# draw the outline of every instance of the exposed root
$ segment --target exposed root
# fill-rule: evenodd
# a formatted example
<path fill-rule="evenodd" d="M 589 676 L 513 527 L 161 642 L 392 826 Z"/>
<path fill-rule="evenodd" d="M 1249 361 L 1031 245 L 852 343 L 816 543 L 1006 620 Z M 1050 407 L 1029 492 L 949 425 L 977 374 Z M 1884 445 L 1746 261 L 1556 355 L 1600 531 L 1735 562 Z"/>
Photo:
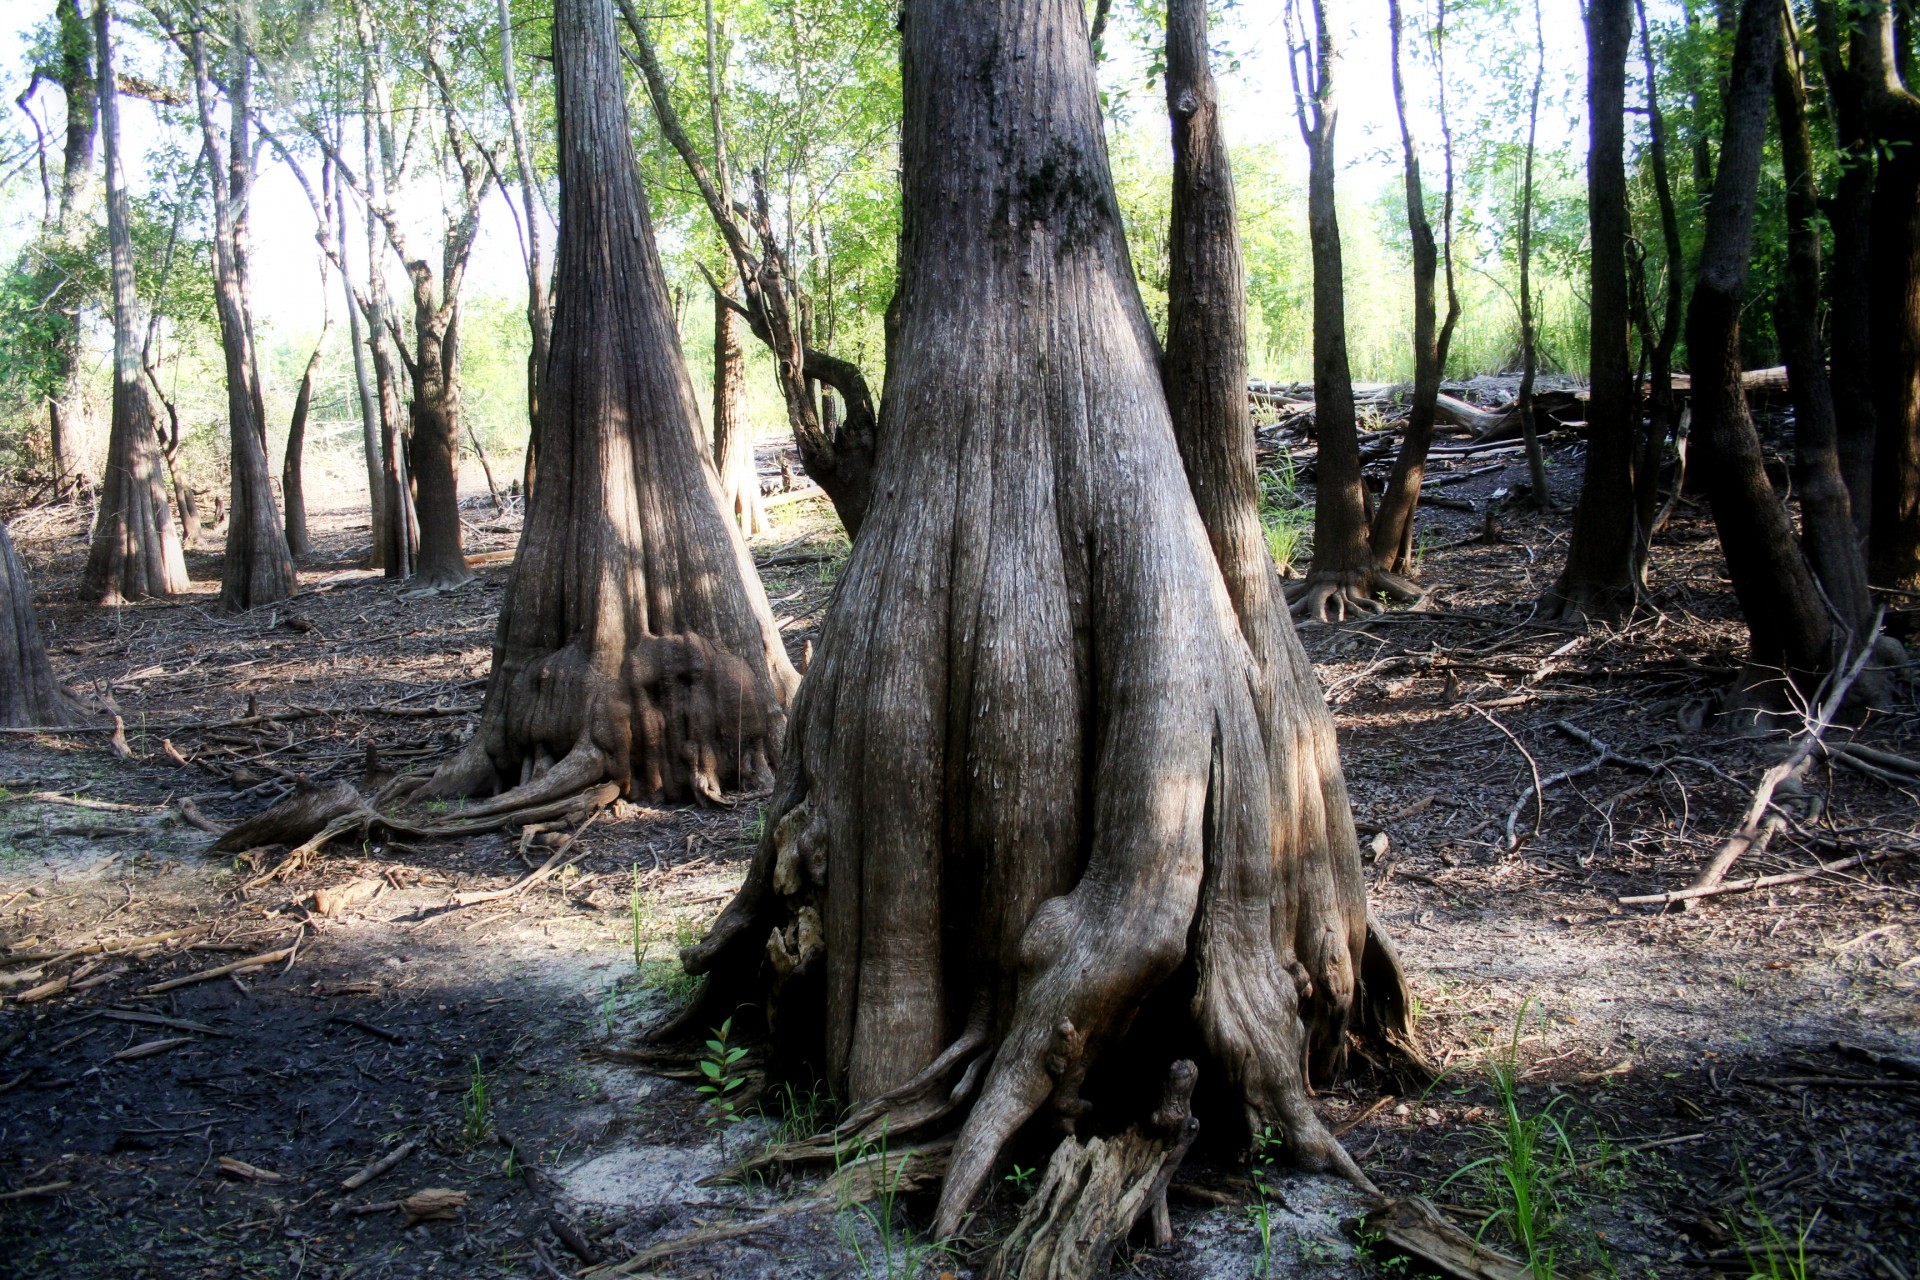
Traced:
<path fill-rule="evenodd" d="M 579 792 L 608 777 L 609 760 L 590 739 L 582 738 L 560 761 L 537 771 L 535 776 L 487 800 L 471 804 L 462 811 L 463 818 L 471 819 L 543 805 Z M 415 794 L 415 799 L 473 794 L 481 777 L 491 779 L 494 772 L 477 735 L 455 759 L 442 766 Z"/>
<path fill-rule="evenodd" d="M 366 806 L 357 790 L 346 781 L 323 786 L 301 779 L 291 796 L 254 817 L 231 827 L 210 846 L 209 852 L 232 853 L 274 845 L 293 845 L 306 840 L 338 818 L 363 811 Z"/>
<path fill-rule="evenodd" d="M 1412 605 L 1424 600 L 1428 592 L 1409 580 L 1380 567 L 1359 571 L 1311 570 L 1306 578 L 1290 587 L 1290 611 L 1297 620 L 1336 623 L 1383 612 L 1389 603 Z"/>
<path fill-rule="evenodd" d="M 1197 1133 L 1199 1122 L 1191 1116 L 1191 1095 L 1198 1072 L 1192 1062 L 1182 1060 L 1172 1065 L 1162 1104 L 1148 1122 L 1109 1139 L 1066 1140 L 1054 1151 L 1042 1183 L 984 1271 L 985 1280 L 1087 1280 L 1105 1273 L 1112 1252 L 1144 1214 L 1152 1216 L 1156 1244 L 1168 1244 L 1172 1235 L 1165 1202 L 1166 1188 Z"/>

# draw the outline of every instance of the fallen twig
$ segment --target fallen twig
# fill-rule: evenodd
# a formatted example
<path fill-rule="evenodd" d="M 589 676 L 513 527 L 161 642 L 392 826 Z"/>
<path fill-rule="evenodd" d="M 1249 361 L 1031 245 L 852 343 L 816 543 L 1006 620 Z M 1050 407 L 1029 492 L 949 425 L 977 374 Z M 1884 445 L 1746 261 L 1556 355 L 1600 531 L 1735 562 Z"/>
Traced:
<path fill-rule="evenodd" d="M 297 941 L 289 946 L 273 951 L 262 953 L 225 965 L 157 983 L 144 989 L 143 994 L 154 995 L 192 984 L 258 968 L 288 959 L 294 955 L 298 945 Z"/>
<path fill-rule="evenodd" d="M 1829 873 L 1906 857 L 1912 850 L 1896 849 L 1862 854 L 1807 870 L 1723 882 L 1711 886 L 1690 888 L 1666 893 L 1620 897 L 1615 900 L 1619 905 L 1662 905 L 1804 881 Z"/>
<path fill-rule="evenodd" d="M 397 1166 L 419 1147 L 419 1139 L 410 1139 L 389 1153 L 371 1162 L 359 1171 L 341 1182 L 342 1190 L 352 1192 Z"/>
<path fill-rule="evenodd" d="M 545 863 L 506 889 L 455 894 L 453 906 L 462 907 L 514 897 L 555 874 L 566 866 L 585 856 L 584 852 L 571 859 L 564 859 L 567 852 L 582 834 L 593 824 L 605 810 L 603 806 L 596 808 L 579 827 L 557 846 Z"/>
<path fill-rule="evenodd" d="M 0 1201 L 8 1201 L 51 1194 L 74 1185 L 70 1179 L 28 1187 L 6 1192 L 0 1192 Z"/>

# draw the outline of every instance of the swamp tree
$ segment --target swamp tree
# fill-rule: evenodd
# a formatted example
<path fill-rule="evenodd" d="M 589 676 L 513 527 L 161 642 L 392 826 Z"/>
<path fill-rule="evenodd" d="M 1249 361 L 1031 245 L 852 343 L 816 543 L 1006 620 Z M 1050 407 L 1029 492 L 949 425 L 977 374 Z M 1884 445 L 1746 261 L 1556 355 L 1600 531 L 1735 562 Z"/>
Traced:
<path fill-rule="evenodd" d="M 32 604 L 31 584 L 17 555 L 4 521 L 0 521 L 0 727 L 56 726 L 82 723 L 85 714 L 54 676 Z"/>
<path fill-rule="evenodd" d="M 708 981 L 682 1026 L 743 1002 L 769 1010 L 773 1064 L 802 1078 L 812 1070 L 855 1109 L 839 1132 L 902 1139 L 965 1114 L 935 1220 L 936 1235 L 955 1233 L 980 1196 L 1005 1145 L 1032 1118 L 1105 1131 L 1143 1113 L 1176 1060 L 1200 1061 L 1200 1092 L 1236 1125 L 1270 1128 L 1301 1165 L 1361 1175 L 1312 1110 L 1305 1066 L 1330 1073 L 1377 988 L 1343 788 L 1311 674 L 1287 665 L 1271 575 L 1239 547 L 1230 590 L 1182 466 L 1159 357 L 1116 210 L 1085 13 L 1078 0 L 1012 0 L 973 6 L 910 0 L 903 10 L 902 240 L 874 500 L 823 624 L 757 854 L 741 892 L 682 963 Z M 1249 430 L 1194 417 L 1191 432 L 1231 459 L 1191 473 L 1226 538 L 1246 541 Z M 1244 337 L 1210 353 L 1182 340 L 1175 375 L 1182 405 L 1244 404 Z M 1231 259 L 1210 239 L 1216 273 L 1193 276 L 1206 305 L 1239 306 Z M 1244 627 L 1274 636 L 1266 670 L 1251 655 Z M 1220 235 L 1220 212 L 1193 207 L 1201 225 Z M 1278 701 L 1264 718 L 1256 685 Z"/>
<path fill-rule="evenodd" d="M 495 795 L 464 812 L 498 812 L 566 796 L 610 779 L 634 796 L 684 801 L 767 784 L 778 761 L 789 699 L 797 682 L 743 540 L 724 514 L 634 160 L 612 0 L 557 0 L 554 32 L 560 195 L 553 348 L 543 389 L 541 461 L 496 638 L 493 667 L 479 725 L 467 748 L 427 782 L 427 795 Z"/>
<path fill-rule="evenodd" d="M 114 375 L 110 440 L 97 515 L 80 592 L 85 599 L 108 604 L 172 595 L 191 585 L 162 476 L 161 451 L 141 358 L 143 344 L 131 233 L 131 206 L 121 145 L 108 14 L 104 0 L 96 0 L 93 18 L 101 137 L 104 143 L 114 322 Z"/>

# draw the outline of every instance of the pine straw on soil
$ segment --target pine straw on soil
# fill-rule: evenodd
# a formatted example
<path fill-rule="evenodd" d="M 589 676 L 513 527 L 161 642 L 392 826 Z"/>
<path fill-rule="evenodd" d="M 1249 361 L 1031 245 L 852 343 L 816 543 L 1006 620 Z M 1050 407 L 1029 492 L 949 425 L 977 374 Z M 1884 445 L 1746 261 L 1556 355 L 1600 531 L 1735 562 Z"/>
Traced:
<path fill-rule="evenodd" d="M 744 871 L 759 817 L 754 801 L 724 811 L 617 806 L 580 838 L 576 868 L 521 896 L 448 911 L 453 892 L 511 886 L 545 855 L 504 835 L 335 849 L 284 882 L 247 894 L 248 868 L 201 856 L 210 838 L 182 821 L 181 798 L 218 823 L 257 814 L 301 777 L 355 782 L 442 759 L 473 723 L 509 564 L 491 563 L 463 590 L 423 596 L 359 570 L 364 514 L 319 515 L 299 599 L 233 619 L 213 609 L 217 558 L 189 558 L 204 596 L 104 612 L 70 603 L 84 548 L 77 520 L 41 510 L 15 522 L 58 672 L 119 706 L 134 759 L 113 759 L 100 735 L 0 739 L 0 976 L 32 970 L 26 954 L 190 929 L 142 949 L 44 964 L 80 988 L 0 1010 L 0 1193 L 52 1188 L 0 1201 L 0 1274 L 24 1276 L 551 1276 L 584 1268 L 549 1222 L 554 1212 L 597 1258 L 616 1260 L 687 1230 L 754 1217 L 777 1188 L 696 1187 L 671 1171 L 717 1163 L 716 1135 L 693 1085 L 594 1059 L 686 991 L 671 951 L 713 915 Z M 1431 609 L 1303 633 L 1333 702 L 1379 913 L 1400 943 L 1422 1004 L 1425 1045 L 1448 1073 L 1429 1090 L 1363 1077 L 1322 1097 L 1329 1118 L 1383 1188 L 1430 1195 L 1507 1245 L 1488 1165 L 1497 1105 L 1486 1066 L 1511 1051 L 1526 1112 L 1550 1109 L 1568 1133 L 1553 1240 L 1559 1275 L 1745 1276 L 1767 1228 L 1805 1237 L 1814 1275 L 1920 1276 L 1920 1082 L 1832 1049 L 1835 1040 L 1920 1058 L 1920 902 L 1913 862 L 1895 861 L 1667 913 L 1617 907 L 1615 897 L 1684 886 L 1732 827 L 1779 740 L 1731 737 L 1698 718 L 1739 657 L 1742 637 L 1705 512 L 1684 505 L 1656 550 L 1658 616 L 1581 636 L 1528 617 L 1564 554 L 1565 515 L 1505 511 L 1501 541 L 1483 544 L 1480 514 L 1422 509 L 1423 580 L 1437 588 Z M 1130 1255 L 1133 1275 L 1243 1276 L 1253 1238 L 1244 1161 L 1215 1146 L 1183 1170 L 1174 1246 Z M 818 624 L 844 544 L 819 503 L 797 503 L 755 550 L 797 661 Z M 798 1218 L 660 1264 L 662 1275 L 862 1275 L 834 1224 Z M 1891 848 L 1920 838 L 1914 797 L 1822 762 L 1806 783 L 1823 811 L 1805 824 Z M 1506 819 L 1530 783 L 1594 757 L 1561 720 L 1634 757 L 1678 761 L 1654 775 L 1607 765 L 1521 806 L 1511 850 Z M 1300 1276 L 1374 1273 L 1329 1220 L 1325 1232 L 1274 1246 Z M 431 1186 L 469 1194 L 457 1219 L 404 1228 L 400 1211 L 351 1213 Z M 1908 693 L 1861 729 L 1863 742 L 1920 755 L 1920 723 Z M 146 986 L 293 944 L 291 960 L 142 999 Z M 1823 851 L 1789 830 L 1735 874 L 1809 868 Z M 511 550 L 518 527 L 483 501 L 470 507 L 470 553 Z M 378 895 L 332 919 L 311 913 L 314 890 L 377 880 Z M 1512 464 L 1442 492 L 1480 504 L 1525 475 Z M 412 1139 L 419 1147 L 351 1194 L 341 1179 Z M 1563 504 L 1579 478 L 1576 454 L 1554 459 Z M 987 1218 L 1010 1221 L 1020 1193 L 1009 1185 Z M 223 1156 L 285 1181 L 221 1174 Z M 753 1121 L 726 1139 L 735 1155 L 765 1130 Z M 592 1180 L 645 1184 L 644 1194 L 596 1193 Z M 123 1020 L 131 1012 L 213 1029 Z"/>

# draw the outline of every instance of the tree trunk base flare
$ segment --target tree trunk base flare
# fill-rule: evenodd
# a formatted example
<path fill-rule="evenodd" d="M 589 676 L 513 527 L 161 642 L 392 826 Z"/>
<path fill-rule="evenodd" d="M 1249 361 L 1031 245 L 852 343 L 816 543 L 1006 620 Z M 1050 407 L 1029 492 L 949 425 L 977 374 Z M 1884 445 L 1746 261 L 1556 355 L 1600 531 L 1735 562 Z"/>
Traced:
<path fill-rule="evenodd" d="M 1147 1121 L 1111 1138 L 1067 1139 L 1056 1148 L 1043 1179 L 1014 1227 L 996 1250 L 983 1273 L 986 1280 L 1088 1280 L 1106 1274 L 1110 1255 L 1143 1215 L 1150 1215 L 1155 1245 L 1164 1246 L 1173 1239 L 1166 1201 L 1167 1187 L 1197 1133 L 1200 1122 L 1191 1115 L 1191 1097 L 1198 1070 L 1191 1061 L 1181 1060 L 1172 1065 L 1163 1102 Z"/>
<path fill-rule="evenodd" d="M 154 432 L 150 406 L 144 385 L 116 380 L 113 430 L 100 503 L 81 589 L 82 599 L 106 605 L 171 596 L 187 590 L 192 585 L 160 472 L 161 454 Z"/>
<path fill-rule="evenodd" d="M 660 1035 L 734 1016 L 741 1033 L 765 1031 L 772 1076 L 819 1080 L 851 1108 L 843 1135 L 958 1130 L 932 1233 L 960 1234 L 1008 1145 L 1022 1134 L 1115 1135 L 1154 1109 L 1174 1062 L 1196 1064 L 1194 1101 L 1224 1142 L 1269 1131 L 1299 1166 L 1366 1179 L 1313 1111 L 1308 1082 L 1340 1071 L 1350 1031 L 1374 1035 L 1392 1000 L 1371 989 L 1364 882 L 1330 724 L 1303 654 L 1262 667 L 1243 632 L 1177 446 L 1156 343 L 1132 274 L 1112 192 L 1085 16 L 1077 0 L 1029 0 L 995 8 L 909 0 L 904 9 L 901 263 L 873 497 L 799 694 L 759 848 L 740 892 L 681 963 L 705 981 L 700 999 Z M 1091 1160 L 1063 1156 L 1059 1194 L 1078 1201 Z M 1284 711 L 1263 716 L 1258 684 Z"/>
<path fill-rule="evenodd" d="M 797 680 L 744 543 L 723 512 L 654 241 L 643 194 L 634 168 L 611 0 L 560 0 L 556 29 L 556 73 L 562 90 L 563 202 L 553 344 L 543 391 L 539 484 L 531 494 L 479 725 L 465 749 L 424 783 L 420 795 L 488 796 L 464 815 L 493 815 L 562 799 L 604 782 L 642 799 L 726 803 L 725 792 L 770 788 Z M 427 573 L 425 475 L 421 573 Z"/>
<path fill-rule="evenodd" d="M 0 522 L 0 619 L 0 727 L 64 726 L 84 723 L 88 717 L 80 705 L 55 678 L 33 609 L 31 587 L 4 523 Z"/>
<path fill-rule="evenodd" d="M 329 786 L 322 786 L 303 779 L 296 783 L 294 794 L 251 819 L 242 822 L 229 829 L 209 847 L 209 852 L 232 853 L 278 844 L 298 844 L 307 840 L 337 818 L 364 810 L 366 805 L 351 783 L 342 781 Z"/>
<path fill-rule="evenodd" d="M 1427 591 L 1414 582 L 1378 566 L 1353 570 L 1311 568 L 1305 579 L 1288 585 L 1291 612 L 1297 620 L 1336 623 L 1384 612 L 1388 603 L 1416 605 L 1427 597 Z"/>

